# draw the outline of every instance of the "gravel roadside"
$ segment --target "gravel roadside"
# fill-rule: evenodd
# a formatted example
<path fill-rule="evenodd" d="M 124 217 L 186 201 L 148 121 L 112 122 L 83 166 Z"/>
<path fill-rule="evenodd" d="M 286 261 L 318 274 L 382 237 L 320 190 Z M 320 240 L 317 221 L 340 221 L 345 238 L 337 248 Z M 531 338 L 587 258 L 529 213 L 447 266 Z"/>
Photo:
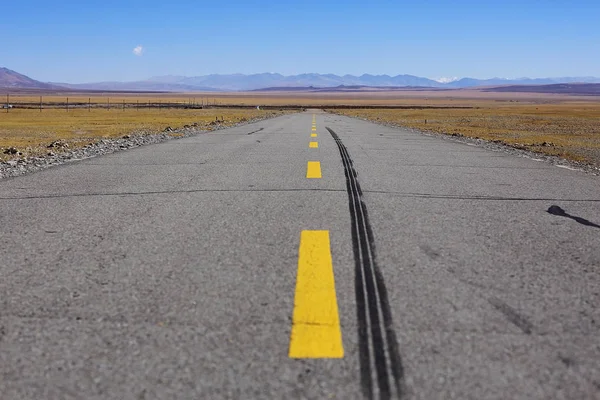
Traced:
<path fill-rule="evenodd" d="M 494 142 L 482 139 L 477 139 L 465 136 L 454 134 L 445 134 L 429 131 L 425 131 L 407 127 L 397 124 L 380 122 L 364 118 L 352 117 L 365 121 L 388 127 L 405 129 L 409 131 L 427 136 L 435 137 L 446 140 L 463 143 L 469 145 L 481 147 L 491 151 L 508 153 L 514 156 L 530 158 L 536 161 L 545 162 L 563 168 L 583 171 L 600 177 L 600 167 L 585 163 L 569 160 L 555 156 L 551 156 L 512 146 L 507 144 Z"/>
<path fill-rule="evenodd" d="M 61 141 L 54 142 L 52 146 L 48 148 L 48 154 L 42 157 L 25 157 L 13 159 L 0 163 L 0 179 L 17 176 L 45 169 L 54 166 L 121 151 L 139 147 L 145 145 L 158 143 L 193 136 L 204 133 L 246 125 L 275 117 L 271 115 L 252 119 L 232 125 L 215 124 L 212 130 L 204 130 L 191 126 L 186 125 L 185 127 L 176 129 L 168 128 L 159 133 L 140 130 L 132 132 L 118 139 L 102 139 L 92 144 L 79 148 L 67 150 Z"/>

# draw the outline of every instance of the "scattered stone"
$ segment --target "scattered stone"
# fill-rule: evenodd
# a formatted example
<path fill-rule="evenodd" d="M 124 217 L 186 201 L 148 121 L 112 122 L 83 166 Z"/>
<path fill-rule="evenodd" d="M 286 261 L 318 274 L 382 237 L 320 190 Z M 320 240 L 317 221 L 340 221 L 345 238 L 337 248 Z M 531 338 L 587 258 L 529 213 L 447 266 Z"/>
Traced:
<path fill-rule="evenodd" d="M 183 137 L 195 136 L 203 131 L 195 129 L 183 130 L 178 131 L 168 126 L 164 132 L 158 133 L 140 130 L 116 139 L 100 139 L 81 148 L 69 149 L 69 145 L 63 140 L 55 140 L 46 147 L 50 149 L 44 157 L 33 157 L 22 160 L 10 160 L 4 163 L 0 162 L 0 178 L 15 176 L 61 164 L 111 153 L 148 144 L 158 143 Z M 193 123 L 193 127 L 202 126 L 205 132 L 223 129 L 227 128 L 260 121 L 272 117 L 272 114 L 250 119 L 243 119 L 240 123 L 225 126 L 217 119 L 208 124 L 215 127 L 207 127 L 202 123 Z M 0 153 L 18 156 L 24 154 L 17 149 L 13 147 L 6 149 L 0 149 Z M 168 132 L 180 132 L 176 136 Z"/>

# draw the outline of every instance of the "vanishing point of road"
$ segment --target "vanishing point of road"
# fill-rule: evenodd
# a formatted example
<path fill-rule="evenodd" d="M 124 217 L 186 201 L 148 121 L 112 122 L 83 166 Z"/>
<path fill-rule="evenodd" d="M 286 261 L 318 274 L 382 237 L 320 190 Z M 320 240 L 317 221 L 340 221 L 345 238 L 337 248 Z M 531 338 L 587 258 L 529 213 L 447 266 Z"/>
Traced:
<path fill-rule="evenodd" d="M 305 112 L 76 162 L 0 182 L 0 396 L 1 400 L 53 399 L 600 399 L 600 178 L 531 159 L 309 109 Z"/>

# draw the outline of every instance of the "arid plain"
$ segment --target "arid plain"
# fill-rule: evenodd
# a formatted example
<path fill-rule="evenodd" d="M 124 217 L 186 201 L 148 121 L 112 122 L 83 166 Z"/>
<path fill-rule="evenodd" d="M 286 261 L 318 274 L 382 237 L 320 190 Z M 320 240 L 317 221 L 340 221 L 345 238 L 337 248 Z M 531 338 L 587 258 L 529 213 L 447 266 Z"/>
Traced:
<path fill-rule="evenodd" d="M 6 149 L 16 149 L 23 156 L 42 155 L 50 143 L 59 139 L 68 143 L 72 147 L 83 146 L 104 138 L 113 138 L 131 134 L 162 132 L 168 127 L 175 129 L 192 124 L 199 129 L 210 130 L 219 122 L 219 126 L 229 126 L 255 118 L 308 108 L 320 108 L 345 115 L 367 119 L 377 122 L 456 136 L 477 138 L 597 166 L 600 165 L 600 97 L 544 93 L 489 92 L 485 89 L 467 89 L 463 90 L 350 90 L 325 92 L 313 91 L 291 91 L 212 93 L 108 93 L 12 92 L 7 100 L 13 108 L 0 112 L 0 146 L 3 160 L 17 156 Z"/>

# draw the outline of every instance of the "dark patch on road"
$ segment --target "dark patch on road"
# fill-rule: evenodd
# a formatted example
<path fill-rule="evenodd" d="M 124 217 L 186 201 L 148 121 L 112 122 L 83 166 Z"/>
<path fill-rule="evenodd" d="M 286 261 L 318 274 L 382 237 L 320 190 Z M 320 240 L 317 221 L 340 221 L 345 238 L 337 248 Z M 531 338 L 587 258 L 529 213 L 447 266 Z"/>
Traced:
<path fill-rule="evenodd" d="M 429 246 L 427 245 L 419 245 L 420 249 L 428 256 L 432 259 L 435 260 L 439 258 L 440 256 L 439 252 L 438 252 Z"/>
<path fill-rule="evenodd" d="M 574 365 L 575 365 L 575 361 L 572 359 L 568 357 L 561 355 L 558 356 L 558 357 L 561 362 L 568 368 Z"/>
<path fill-rule="evenodd" d="M 493 307 L 499 311 L 513 324 L 526 334 L 529 335 L 533 332 L 533 324 L 530 322 L 516 310 L 501 300 L 495 297 L 493 297 L 488 299 L 488 301 Z"/>
<path fill-rule="evenodd" d="M 265 129 L 263 128 L 258 128 L 260 129 L 247 133 L 247 135 L 251 135 L 253 134 L 261 131 Z"/>
<path fill-rule="evenodd" d="M 567 212 L 557 205 L 553 205 L 548 208 L 547 212 L 552 215 L 565 217 L 573 220 L 583 225 L 598 228 L 600 228 L 600 225 L 594 223 L 586 219 L 568 214 Z"/>
<path fill-rule="evenodd" d="M 362 197 L 362 192 L 352 160 L 346 148 L 336 133 L 327 127 L 338 147 L 344 167 L 352 226 L 352 236 L 355 265 L 355 290 L 356 294 L 361 377 L 363 392 L 367 398 L 389 399 L 402 397 L 403 366 L 399 354 L 385 283 L 377 264 L 373 231 L 370 224 L 367 209 Z M 376 383 L 372 378 L 376 375 Z"/>

